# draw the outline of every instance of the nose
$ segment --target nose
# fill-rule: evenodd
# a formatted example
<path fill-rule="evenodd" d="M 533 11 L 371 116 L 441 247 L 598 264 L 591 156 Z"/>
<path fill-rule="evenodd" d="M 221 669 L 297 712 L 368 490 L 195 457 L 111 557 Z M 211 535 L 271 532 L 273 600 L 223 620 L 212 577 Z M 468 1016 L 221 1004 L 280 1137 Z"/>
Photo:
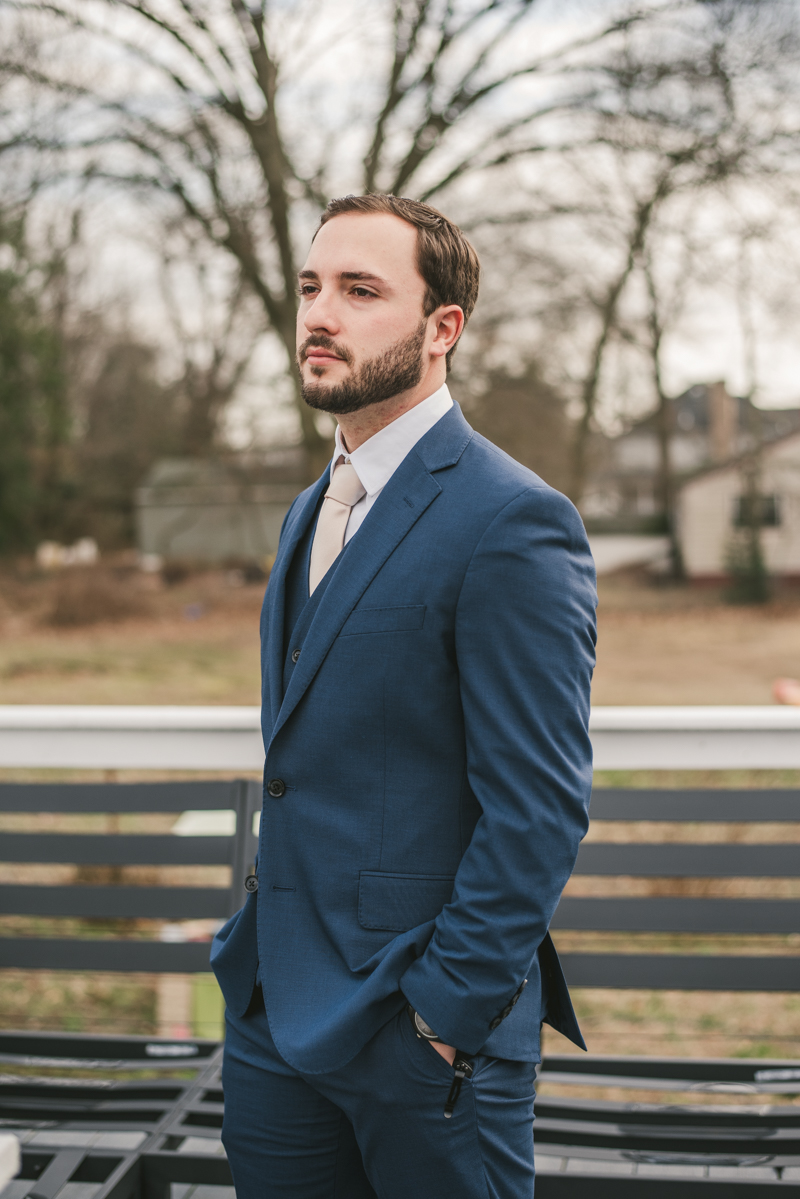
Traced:
<path fill-rule="evenodd" d="M 322 332 L 330 336 L 335 336 L 340 330 L 340 323 L 336 309 L 335 294 L 325 288 L 321 288 L 302 314 L 302 322 L 308 333 Z"/>

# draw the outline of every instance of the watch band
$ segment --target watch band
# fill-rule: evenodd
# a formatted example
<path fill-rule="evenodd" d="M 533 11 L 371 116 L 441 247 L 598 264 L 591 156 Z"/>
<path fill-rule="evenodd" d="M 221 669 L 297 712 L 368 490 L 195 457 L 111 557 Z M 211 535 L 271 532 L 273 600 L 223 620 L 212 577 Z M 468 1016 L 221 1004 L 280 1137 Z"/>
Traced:
<path fill-rule="evenodd" d="M 456 1049 L 453 1061 L 453 1078 L 445 1104 L 444 1115 L 447 1120 L 451 1118 L 461 1092 L 463 1081 L 472 1077 L 474 1064 L 470 1057 Z M 433 1031 L 411 1004 L 407 1002 L 406 1009 L 417 1036 L 430 1042 L 442 1044 L 441 1040 Z"/>

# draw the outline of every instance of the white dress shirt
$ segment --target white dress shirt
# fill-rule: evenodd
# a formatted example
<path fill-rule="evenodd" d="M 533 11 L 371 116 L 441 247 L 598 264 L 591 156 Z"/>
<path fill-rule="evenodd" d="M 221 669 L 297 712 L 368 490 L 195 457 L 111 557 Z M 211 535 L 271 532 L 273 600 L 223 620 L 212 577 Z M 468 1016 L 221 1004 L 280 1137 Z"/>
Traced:
<path fill-rule="evenodd" d="M 331 473 L 340 460 L 353 465 L 366 493 L 352 508 L 345 534 L 345 544 L 351 539 L 360 527 L 368 512 L 391 477 L 413 447 L 441 418 L 454 405 L 446 383 L 430 396 L 383 428 L 350 454 L 344 447 L 338 424 L 335 435 L 335 447 L 331 468 Z"/>

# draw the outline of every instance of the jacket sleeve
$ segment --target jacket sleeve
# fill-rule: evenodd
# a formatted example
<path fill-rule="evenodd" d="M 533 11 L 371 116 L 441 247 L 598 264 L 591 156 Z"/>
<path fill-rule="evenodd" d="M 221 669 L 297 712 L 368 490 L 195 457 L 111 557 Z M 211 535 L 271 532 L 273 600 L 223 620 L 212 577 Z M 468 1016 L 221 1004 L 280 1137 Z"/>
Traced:
<path fill-rule="evenodd" d="M 530 488 L 511 501 L 493 520 L 477 545 L 464 579 L 456 611 L 456 653 L 466 733 L 468 783 L 482 811 L 457 873 L 452 901 L 440 912 L 430 944 L 399 981 L 402 992 L 443 1040 L 465 1052 L 478 1052 L 529 971 L 575 862 L 579 844 L 587 829 L 592 769 L 588 724 L 595 641 L 595 571 L 584 530 L 576 510 L 564 496 L 546 487 Z"/>

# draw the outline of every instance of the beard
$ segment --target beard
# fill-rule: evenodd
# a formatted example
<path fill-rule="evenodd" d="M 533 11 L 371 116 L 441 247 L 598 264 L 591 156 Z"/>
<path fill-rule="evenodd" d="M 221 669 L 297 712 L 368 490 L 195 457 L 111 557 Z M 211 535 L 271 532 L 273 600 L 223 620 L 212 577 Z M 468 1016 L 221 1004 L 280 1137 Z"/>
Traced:
<path fill-rule="evenodd" d="M 377 403 L 385 402 L 418 385 L 425 373 L 422 353 L 428 321 L 424 320 L 410 336 L 397 342 L 377 357 L 367 360 L 353 370 L 349 379 L 329 386 L 318 383 L 306 383 L 301 374 L 301 394 L 309 407 L 335 415 L 351 414 Z M 297 352 L 298 364 L 302 367 L 311 346 L 330 350 L 352 367 L 353 358 L 350 352 L 325 335 L 317 334 L 308 338 Z M 325 367 L 312 368 L 312 373 L 323 374 Z"/>

